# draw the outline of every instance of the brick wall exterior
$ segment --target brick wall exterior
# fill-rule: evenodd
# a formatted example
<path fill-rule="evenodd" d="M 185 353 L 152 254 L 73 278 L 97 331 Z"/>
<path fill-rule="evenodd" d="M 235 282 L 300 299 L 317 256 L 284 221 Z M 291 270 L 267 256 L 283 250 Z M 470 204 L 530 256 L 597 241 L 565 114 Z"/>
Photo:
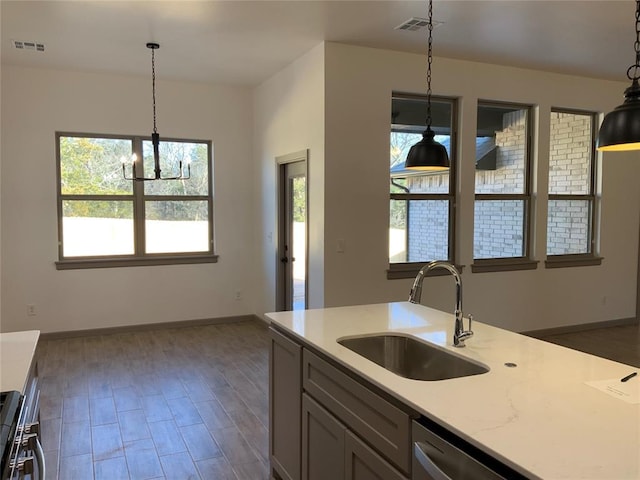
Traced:
<path fill-rule="evenodd" d="M 578 115 L 556 112 L 551 112 L 551 131 L 549 177 L 549 194 L 589 194 L 590 177 L 591 137 L 591 117 L 587 115 Z M 548 210 L 547 239 L 547 255 L 585 253 L 590 251 L 588 243 L 590 223 L 590 202 L 575 200 L 550 200 Z"/>
<path fill-rule="evenodd" d="M 474 210 L 474 258 L 493 258 L 522 256 L 523 234 L 523 202 L 511 200 L 496 201 L 490 200 L 475 201 Z M 496 170 L 488 171 L 476 171 L 475 189 L 477 194 L 492 193 L 499 194 L 510 193 L 523 194 L 525 187 L 525 170 L 527 131 L 527 112 L 522 110 L 508 113 L 503 116 L 503 129 L 495 134 L 495 144 L 497 148 Z"/>
<path fill-rule="evenodd" d="M 551 144 L 549 178 L 550 194 L 588 194 L 591 139 L 591 116 L 553 112 L 551 118 Z M 474 229 L 474 258 L 491 258 L 523 256 L 523 221 L 524 207 L 523 202 L 515 200 L 484 200 L 475 202 Z M 476 171 L 475 193 L 523 193 L 525 188 L 526 125 L 526 110 L 506 113 L 503 119 L 503 129 L 495 134 L 495 143 L 497 147 L 496 170 Z M 411 201 L 408 210 L 408 248 L 406 261 L 421 261 L 447 258 L 448 218 L 447 201 Z M 588 251 L 589 213 L 589 202 L 574 200 L 549 201 L 548 239 L 547 253 L 551 255 L 573 253 L 584 253 Z M 448 193 L 449 173 L 407 178 L 407 185 L 413 193 Z"/>

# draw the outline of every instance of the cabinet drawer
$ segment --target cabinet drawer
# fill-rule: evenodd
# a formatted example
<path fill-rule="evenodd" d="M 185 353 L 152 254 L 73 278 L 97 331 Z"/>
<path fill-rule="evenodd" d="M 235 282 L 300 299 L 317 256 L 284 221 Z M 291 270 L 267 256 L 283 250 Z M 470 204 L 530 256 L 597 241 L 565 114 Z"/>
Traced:
<path fill-rule="evenodd" d="M 409 473 L 411 464 L 410 435 L 411 421 L 410 416 L 341 371 L 306 349 L 303 349 L 303 388 L 351 429 L 405 473 Z"/>

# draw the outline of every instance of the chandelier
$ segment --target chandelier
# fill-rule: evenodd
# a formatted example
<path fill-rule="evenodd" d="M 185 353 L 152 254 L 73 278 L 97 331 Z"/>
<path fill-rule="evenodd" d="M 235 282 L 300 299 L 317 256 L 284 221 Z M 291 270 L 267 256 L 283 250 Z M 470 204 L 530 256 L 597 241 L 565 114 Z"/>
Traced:
<path fill-rule="evenodd" d="M 157 130 L 156 119 L 155 61 L 155 50 L 159 49 L 159 43 L 149 43 L 145 44 L 151 51 L 152 79 L 153 118 L 153 132 L 151 136 L 152 140 L 154 165 L 154 175 L 150 177 L 138 176 L 136 170 L 137 157 L 134 153 L 130 159 L 132 174 L 129 178 L 126 173 L 127 159 L 122 159 L 122 167 L 123 175 L 126 180 L 142 181 L 163 180 L 178 180 L 190 178 L 190 162 L 186 161 L 186 175 L 185 173 L 182 160 L 179 161 L 179 175 L 170 177 L 163 177 L 161 173 L 159 148 L 160 140 Z"/>

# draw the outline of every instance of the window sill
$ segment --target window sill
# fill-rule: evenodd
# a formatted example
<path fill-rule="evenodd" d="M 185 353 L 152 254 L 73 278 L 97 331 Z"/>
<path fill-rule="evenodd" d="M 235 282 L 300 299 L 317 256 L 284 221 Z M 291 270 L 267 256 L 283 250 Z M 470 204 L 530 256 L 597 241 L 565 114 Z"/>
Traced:
<path fill-rule="evenodd" d="M 116 258 L 91 258 L 75 259 L 71 260 L 67 259 L 55 262 L 56 269 L 61 270 L 84 269 L 126 267 L 166 265 L 195 264 L 208 263 L 217 263 L 218 259 L 218 255 L 184 255 L 162 256 L 128 258 L 124 257 Z"/>
<path fill-rule="evenodd" d="M 603 257 L 586 254 L 577 254 L 573 255 L 560 255 L 547 257 L 545 264 L 545 268 L 563 268 L 570 267 L 593 266 L 597 266 L 602 264 Z"/>
<path fill-rule="evenodd" d="M 496 259 L 476 260 L 471 266 L 472 272 L 475 273 L 499 272 L 508 271 L 531 270 L 536 269 L 539 262 L 537 261 L 524 258 L 502 258 L 500 259 Z"/>
<path fill-rule="evenodd" d="M 398 279 L 415 278 L 421 268 L 429 262 L 422 263 L 395 264 L 390 265 L 387 271 L 387 280 Z M 429 277 L 450 275 L 447 271 L 441 268 L 429 271 L 426 276 Z M 455 265 L 456 269 L 462 274 L 464 267 L 463 265 Z"/>

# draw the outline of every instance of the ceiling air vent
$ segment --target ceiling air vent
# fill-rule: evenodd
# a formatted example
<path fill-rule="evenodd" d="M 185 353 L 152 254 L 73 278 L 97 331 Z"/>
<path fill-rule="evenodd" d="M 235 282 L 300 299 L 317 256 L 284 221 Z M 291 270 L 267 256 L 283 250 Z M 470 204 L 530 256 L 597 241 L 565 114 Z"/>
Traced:
<path fill-rule="evenodd" d="M 44 52 L 45 48 L 45 44 L 31 41 L 26 41 L 12 40 L 12 43 L 15 49 L 22 50 L 29 50 L 33 51 Z"/>
<path fill-rule="evenodd" d="M 417 31 L 428 27 L 428 19 L 419 17 L 413 17 L 399 25 L 394 28 L 396 30 Z M 435 28 L 443 24 L 443 22 L 433 20 L 433 27 Z"/>

